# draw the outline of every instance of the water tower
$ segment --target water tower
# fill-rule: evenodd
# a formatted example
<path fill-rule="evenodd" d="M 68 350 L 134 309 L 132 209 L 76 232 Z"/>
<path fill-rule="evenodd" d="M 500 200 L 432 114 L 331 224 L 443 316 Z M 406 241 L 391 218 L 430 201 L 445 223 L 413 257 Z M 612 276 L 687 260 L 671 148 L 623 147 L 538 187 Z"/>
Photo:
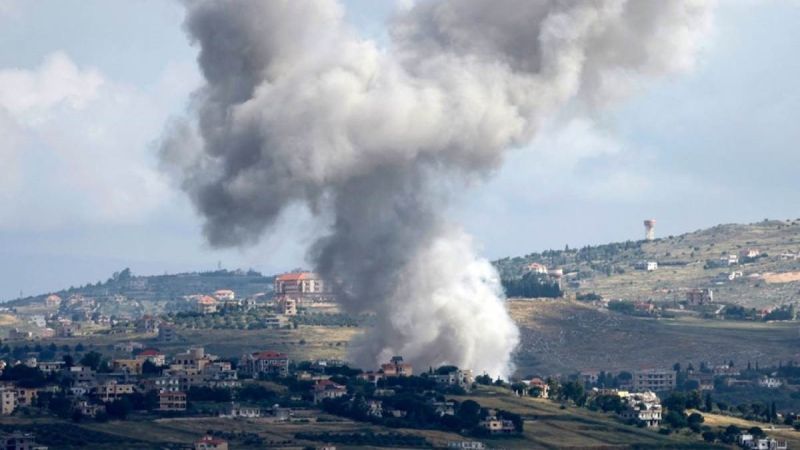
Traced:
<path fill-rule="evenodd" d="M 656 219 L 648 219 L 644 220 L 645 232 L 645 240 L 651 241 L 655 239 L 655 231 Z"/>

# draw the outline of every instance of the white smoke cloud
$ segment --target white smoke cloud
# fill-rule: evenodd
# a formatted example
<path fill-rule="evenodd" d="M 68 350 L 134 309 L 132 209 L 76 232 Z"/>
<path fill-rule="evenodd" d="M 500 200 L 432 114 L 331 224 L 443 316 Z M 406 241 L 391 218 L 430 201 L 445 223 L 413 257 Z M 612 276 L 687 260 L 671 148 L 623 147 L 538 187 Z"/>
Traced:
<path fill-rule="evenodd" d="M 543 122 L 567 106 L 596 109 L 639 88 L 641 79 L 690 69 L 698 46 L 710 24 L 710 3 L 696 0 L 586 2 L 582 1 L 466 0 L 420 1 L 398 13 L 391 25 L 388 49 L 357 36 L 343 20 L 343 10 L 335 0 L 280 0 L 265 2 L 206 0 L 187 4 L 186 32 L 200 48 L 199 64 L 207 83 L 196 93 L 195 117 L 172 126 L 162 145 L 162 159 L 205 218 L 204 231 L 211 245 L 245 245 L 257 241 L 291 204 L 304 204 L 331 224 L 330 232 L 313 246 L 309 254 L 318 270 L 341 285 L 343 307 L 356 312 L 377 311 L 379 324 L 355 346 L 354 360 L 368 367 L 397 352 L 419 365 L 454 364 L 498 375 L 509 374 L 518 332 L 505 309 L 494 271 L 488 263 L 475 255 L 470 239 L 441 215 L 448 198 L 447 186 L 486 177 L 502 164 L 506 149 L 527 145 Z"/>

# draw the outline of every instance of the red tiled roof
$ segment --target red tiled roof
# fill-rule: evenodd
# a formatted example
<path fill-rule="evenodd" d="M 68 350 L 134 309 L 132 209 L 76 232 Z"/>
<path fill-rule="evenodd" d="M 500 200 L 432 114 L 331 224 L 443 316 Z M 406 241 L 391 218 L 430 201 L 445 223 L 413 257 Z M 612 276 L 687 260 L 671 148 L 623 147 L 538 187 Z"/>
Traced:
<path fill-rule="evenodd" d="M 278 281 L 296 281 L 304 279 L 311 279 L 316 277 L 315 273 L 307 272 L 296 272 L 294 273 L 290 273 L 279 275 L 277 278 Z"/>
<path fill-rule="evenodd" d="M 143 350 L 138 354 L 141 356 L 158 356 L 163 354 L 158 350 L 159 349 L 154 348 L 148 348 Z"/>
<path fill-rule="evenodd" d="M 289 358 L 286 354 L 278 352 L 272 351 L 263 351 L 261 352 L 255 352 L 251 355 L 257 359 L 276 359 L 281 358 L 279 359 Z"/>
<path fill-rule="evenodd" d="M 217 300 L 210 296 L 202 296 L 198 301 L 199 304 L 203 304 L 208 305 L 213 304 L 217 304 L 218 302 Z"/>

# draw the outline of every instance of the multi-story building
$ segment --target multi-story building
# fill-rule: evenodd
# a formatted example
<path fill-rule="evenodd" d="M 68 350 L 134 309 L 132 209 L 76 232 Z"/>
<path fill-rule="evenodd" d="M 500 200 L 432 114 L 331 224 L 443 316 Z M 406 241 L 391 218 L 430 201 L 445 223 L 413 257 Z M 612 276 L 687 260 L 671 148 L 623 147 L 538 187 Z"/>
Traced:
<path fill-rule="evenodd" d="M 277 301 L 278 313 L 285 315 L 297 315 L 297 301 L 293 298 L 286 296 L 280 296 Z"/>
<path fill-rule="evenodd" d="M 232 402 L 229 406 L 220 412 L 220 417 L 233 418 L 257 418 L 262 416 L 262 412 L 259 407 L 255 407 L 243 406 L 237 403 Z"/>
<path fill-rule="evenodd" d="M 170 324 L 163 323 L 159 325 L 158 334 L 158 340 L 162 342 L 175 342 L 179 340 L 179 336 L 174 325 Z"/>
<path fill-rule="evenodd" d="M 328 380 L 319 380 L 312 386 L 312 392 L 314 403 L 320 403 L 326 399 L 333 399 L 341 397 L 347 394 L 347 388 L 332 381 Z"/>
<path fill-rule="evenodd" d="M 689 305 L 696 306 L 704 305 L 713 302 L 713 293 L 712 289 L 706 289 L 692 289 L 686 292 L 686 300 Z"/>
<path fill-rule="evenodd" d="M 138 375 L 142 374 L 142 367 L 144 360 L 136 359 L 114 359 L 112 362 L 112 366 L 115 371 L 119 372 L 123 372 L 134 375 Z"/>
<path fill-rule="evenodd" d="M 437 383 L 453 386 L 458 386 L 466 390 L 470 389 L 474 381 L 472 370 L 466 370 L 456 369 L 444 374 L 435 374 L 433 377 Z"/>
<path fill-rule="evenodd" d="M 41 361 L 37 363 L 38 369 L 43 373 L 48 375 L 55 372 L 59 372 L 63 369 L 65 365 L 65 361 Z"/>
<path fill-rule="evenodd" d="M 136 360 L 142 361 L 142 363 L 145 361 L 149 361 L 155 365 L 160 367 L 166 365 L 166 358 L 164 354 L 157 349 L 153 348 L 146 348 L 136 355 Z"/>
<path fill-rule="evenodd" d="M 164 391 L 159 393 L 159 404 L 158 411 L 185 411 L 187 407 L 187 397 L 186 393 L 179 391 Z"/>
<path fill-rule="evenodd" d="M 0 414 L 5 415 L 9 415 L 13 413 L 18 406 L 18 402 L 17 391 L 13 386 L 0 386 Z"/>
<path fill-rule="evenodd" d="M 174 355 L 172 366 L 181 366 L 179 368 L 190 370 L 203 370 L 205 366 L 213 362 L 216 358 L 215 356 L 206 354 L 203 347 L 192 347 L 186 352 Z"/>
<path fill-rule="evenodd" d="M 316 294 L 321 294 L 330 293 L 330 287 L 317 274 L 309 272 L 298 272 L 296 273 L 290 273 L 276 276 L 274 284 L 274 292 L 277 294 L 291 295 Z"/>
<path fill-rule="evenodd" d="M 241 369 L 246 373 L 253 376 L 255 378 L 262 374 L 272 374 L 284 377 L 288 375 L 289 363 L 289 359 L 286 354 L 272 351 L 262 351 L 244 355 L 240 362 Z"/>
<path fill-rule="evenodd" d="M 662 392 L 672 390 L 676 387 L 676 372 L 671 369 L 644 369 L 635 371 L 634 370 L 632 384 L 633 390 L 639 392 L 649 391 L 658 392 Z"/>
<path fill-rule="evenodd" d="M 413 369 L 412 365 L 408 363 L 404 363 L 402 356 L 394 356 L 389 363 L 381 365 L 381 370 L 386 377 L 402 377 L 409 376 L 413 375 Z"/>
<path fill-rule="evenodd" d="M 134 388 L 133 384 L 123 383 L 119 383 L 113 379 L 97 385 L 94 391 L 98 400 L 105 403 L 121 399 L 124 395 L 130 395 L 134 393 Z"/>
<path fill-rule="evenodd" d="M 649 392 L 634 393 L 630 394 L 624 393 L 619 393 L 626 405 L 620 415 L 623 419 L 637 421 L 643 423 L 648 427 L 658 427 L 662 419 L 662 408 L 658 396 L 653 392 Z"/>
<path fill-rule="evenodd" d="M 509 434 L 514 433 L 516 429 L 512 421 L 499 418 L 495 410 L 489 410 L 487 415 L 479 424 L 479 426 L 489 433 L 492 434 Z"/>

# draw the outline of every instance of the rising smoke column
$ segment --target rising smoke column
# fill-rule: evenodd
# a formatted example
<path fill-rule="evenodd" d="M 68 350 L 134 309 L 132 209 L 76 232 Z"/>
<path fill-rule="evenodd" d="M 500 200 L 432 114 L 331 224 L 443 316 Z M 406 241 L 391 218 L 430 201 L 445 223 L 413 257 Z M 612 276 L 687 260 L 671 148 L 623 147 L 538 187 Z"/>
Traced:
<path fill-rule="evenodd" d="M 422 0 L 390 21 L 390 44 L 385 48 L 358 36 L 343 19 L 343 9 L 336 0 L 279 0 L 259 1 L 203 0 L 188 2 L 185 27 L 192 42 L 200 47 L 199 64 L 206 82 L 195 94 L 191 118 L 171 123 L 161 148 L 162 160 L 205 219 L 204 234 L 214 247 L 256 243 L 290 204 L 303 204 L 331 226 L 328 234 L 317 241 L 308 252 L 319 273 L 340 285 L 342 306 L 352 312 L 376 312 L 377 325 L 353 346 L 351 358 L 367 368 L 398 353 L 420 366 L 450 364 L 507 376 L 519 332 L 506 311 L 497 274 L 487 260 L 476 256 L 470 237 L 443 216 L 450 189 L 488 177 L 502 162 L 504 151 L 529 144 L 541 122 L 575 105 L 595 109 L 638 88 L 644 78 L 690 69 L 696 49 L 710 25 L 711 7 L 706 0 L 608 1 L 562 0 Z"/>

